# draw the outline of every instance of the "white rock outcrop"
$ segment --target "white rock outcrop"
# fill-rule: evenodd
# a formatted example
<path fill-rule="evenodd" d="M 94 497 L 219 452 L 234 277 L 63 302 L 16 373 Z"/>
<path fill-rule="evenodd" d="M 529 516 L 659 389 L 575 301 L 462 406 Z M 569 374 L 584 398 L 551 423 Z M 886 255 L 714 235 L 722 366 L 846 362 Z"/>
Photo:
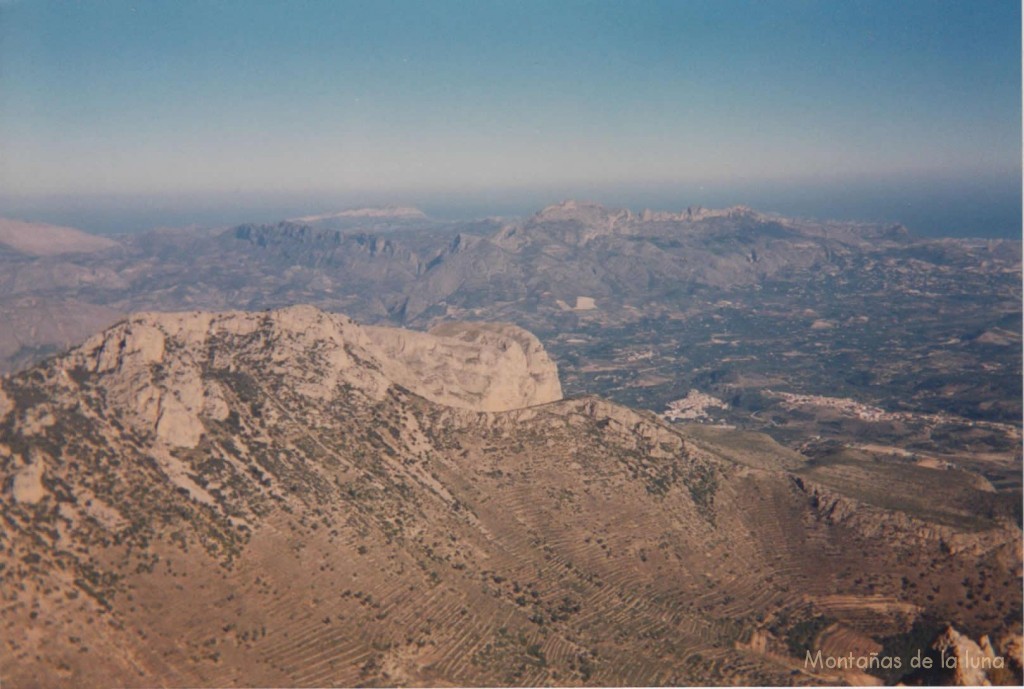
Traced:
<path fill-rule="evenodd" d="M 14 405 L 13 403 L 4 391 L 2 381 L 0 381 L 0 422 L 2 422 L 13 409 Z"/>
<path fill-rule="evenodd" d="M 34 453 L 31 461 L 15 473 L 12 479 L 10 487 L 11 494 L 15 502 L 27 504 L 36 504 L 44 498 L 47 492 L 42 480 L 44 473 L 44 466 L 43 459 L 38 453 Z"/>
<path fill-rule="evenodd" d="M 383 366 L 383 371 L 388 378 L 426 398 L 445 405 L 484 411 L 505 411 L 561 400 L 562 394 L 556 366 L 534 335 L 512 324 L 453 322 L 439 325 L 427 333 L 391 328 L 366 327 L 365 331 L 373 344 L 372 349 Z"/>
<path fill-rule="evenodd" d="M 556 366 L 534 335 L 511 324 L 445 323 L 429 333 L 391 328 L 360 326 L 344 315 L 327 313 L 305 305 L 268 312 L 184 313 L 140 313 L 89 339 L 66 360 L 65 366 L 105 374 L 107 395 L 123 409 L 132 410 L 132 422 L 142 430 L 152 432 L 171 447 L 195 448 L 205 432 L 204 419 L 224 420 L 231 413 L 220 383 L 205 371 L 234 369 L 233 347 L 218 345 L 233 338 L 249 338 L 266 367 L 284 376 L 299 394 L 325 399 L 337 393 L 338 385 L 353 386 L 378 399 L 393 385 L 399 385 L 427 399 L 444 405 L 488 412 L 516 409 L 561 400 L 562 394 Z"/>
<path fill-rule="evenodd" d="M 943 654 L 943 658 L 949 659 L 944 667 L 953 668 L 955 681 L 960 686 L 990 686 L 989 671 L 1004 668 L 1006 660 L 996 654 L 987 636 L 983 636 L 980 644 L 950 626 L 936 641 L 933 646 L 938 651 Z"/>

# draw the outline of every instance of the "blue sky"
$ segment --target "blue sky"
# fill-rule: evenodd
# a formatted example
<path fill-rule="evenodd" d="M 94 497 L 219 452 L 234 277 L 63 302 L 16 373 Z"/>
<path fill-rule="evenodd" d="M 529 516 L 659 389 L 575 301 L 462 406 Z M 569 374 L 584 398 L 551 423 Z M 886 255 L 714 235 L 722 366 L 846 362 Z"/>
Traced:
<path fill-rule="evenodd" d="M 782 195 L 810 187 L 942 183 L 989 181 L 1019 195 L 1021 148 L 1020 2 L 1005 0 L 942 1 L 590 2 L 86 2 L 0 1 L 0 187 L 8 205 L 49 198 L 242 194 L 308 195 L 312 198 L 504 198 L 591 193 L 630 198 L 623 190 L 716 189 L 742 197 L 752 189 L 782 189 Z"/>

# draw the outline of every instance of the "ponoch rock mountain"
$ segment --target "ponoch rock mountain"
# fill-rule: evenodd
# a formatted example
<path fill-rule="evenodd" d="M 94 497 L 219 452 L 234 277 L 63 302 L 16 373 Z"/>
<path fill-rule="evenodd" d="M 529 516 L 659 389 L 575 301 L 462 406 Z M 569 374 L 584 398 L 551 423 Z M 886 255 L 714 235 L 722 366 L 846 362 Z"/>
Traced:
<path fill-rule="evenodd" d="M 807 649 L 838 655 L 905 649 L 917 637 L 932 642 L 950 625 L 1009 657 L 1019 645 L 1021 529 L 980 482 L 908 464 L 898 476 L 910 493 L 935 499 L 894 506 L 879 485 L 884 477 L 857 465 L 817 465 L 755 433 L 696 434 L 592 395 L 563 399 L 555 367 L 532 335 L 508 325 L 448 324 L 427 334 L 362 326 L 343 316 L 304 306 L 265 312 L 144 313 L 130 317 L 68 352 L 4 379 L 0 385 L 0 673 L 5 687 L 470 685 L 479 686 L 747 684 L 812 684 L 863 681 L 866 675 L 806 668 Z"/>

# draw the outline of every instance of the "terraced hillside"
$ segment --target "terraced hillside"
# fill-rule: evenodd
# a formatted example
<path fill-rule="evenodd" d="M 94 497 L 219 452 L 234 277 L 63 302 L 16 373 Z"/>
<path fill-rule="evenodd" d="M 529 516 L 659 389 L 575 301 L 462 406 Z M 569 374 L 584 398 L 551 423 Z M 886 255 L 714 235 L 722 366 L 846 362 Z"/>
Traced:
<path fill-rule="evenodd" d="M 543 380 L 547 364 L 540 354 L 508 360 L 481 348 L 477 359 L 505 363 L 502 377 L 456 367 L 427 386 L 394 372 L 437 370 L 437 366 L 397 366 L 402 356 L 441 356 L 450 338 L 507 353 L 525 334 L 502 341 L 460 335 L 452 325 L 410 354 L 377 328 L 372 335 L 346 318 L 304 307 L 257 314 L 162 314 L 131 318 L 69 353 L 2 381 L 0 392 L 0 473 L 4 527 L 0 532 L 0 672 L 5 687 L 51 686 L 660 685 L 737 683 L 812 684 L 850 681 L 854 676 L 805 668 L 805 650 L 822 646 L 835 655 L 890 645 L 925 625 L 952 625 L 975 638 L 987 633 L 1001 654 L 1020 641 L 1021 530 L 1001 508 L 964 513 L 967 503 L 990 493 L 976 480 L 956 482 L 950 508 L 904 512 L 876 496 L 885 486 L 862 470 L 850 491 L 842 459 L 812 463 L 756 434 L 695 433 L 593 396 L 562 400 L 547 383 L 505 411 L 479 411 L 463 401 L 515 376 Z"/>

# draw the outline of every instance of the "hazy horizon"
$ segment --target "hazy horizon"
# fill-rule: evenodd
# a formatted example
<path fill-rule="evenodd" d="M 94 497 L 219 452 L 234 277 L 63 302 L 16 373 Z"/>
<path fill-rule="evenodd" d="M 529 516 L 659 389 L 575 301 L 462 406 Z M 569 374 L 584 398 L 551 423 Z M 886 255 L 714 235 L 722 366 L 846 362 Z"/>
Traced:
<path fill-rule="evenodd" d="M 743 205 L 802 217 L 899 221 L 921 235 L 1020 237 L 1021 222 L 1021 3 L 1008 0 L 988 2 L 698 2 L 308 2 L 300 5 L 224 2 L 62 4 L 41 0 L 5 0 L 0 12 L 0 214 L 116 233 L 187 224 L 220 225 L 379 203 L 412 203 L 439 217 L 526 214 L 561 198 L 576 197 L 629 208 Z"/>
<path fill-rule="evenodd" d="M 566 199 L 597 202 L 608 207 L 676 211 L 692 206 L 715 208 L 743 205 L 765 212 L 800 218 L 900 223 L 908 227 L 914 235 L 926 237 L 1021 239 L 1021 185 L 1019 175 L 1007 175 L 1002 179 L 878 180 L 793 184 L 747 182 L 741 185 L 706 185 L 599 188 L 555 187 L 548 189 L 518 189 L 471 193 L 426 194 L 407 191 L 370 194 L 327 192 L 292 193 L 244 192 L 209 194 L 125 195 L 0 198 L 0 216 L 70 226 L 98 234 L 130 234 L 158 228 L 228 226 L 249 222 L 261 223 L 354 208 L 382 206 L 417 206 L 433 219 L 458 221 L 497 216 L 522 217 Z"/>

